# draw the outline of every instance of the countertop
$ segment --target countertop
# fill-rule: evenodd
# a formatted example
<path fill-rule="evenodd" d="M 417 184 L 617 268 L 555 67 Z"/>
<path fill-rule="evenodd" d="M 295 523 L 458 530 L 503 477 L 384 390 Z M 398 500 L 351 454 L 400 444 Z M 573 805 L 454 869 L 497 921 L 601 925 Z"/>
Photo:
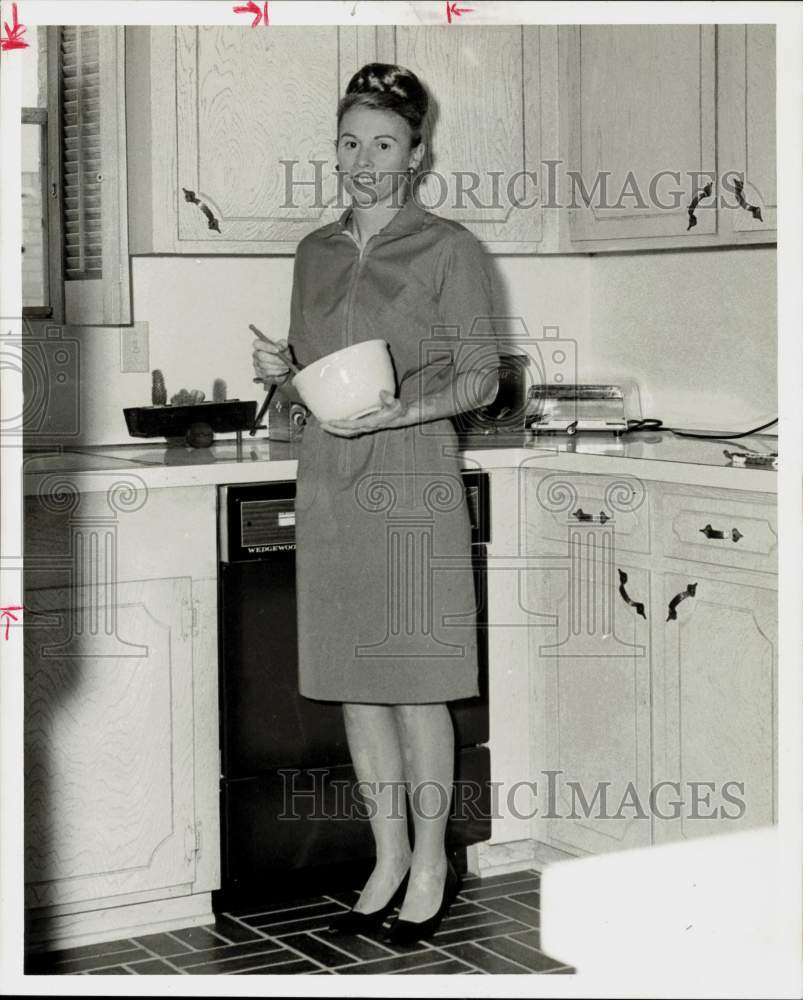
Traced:
<path fill-rule="evenodd" d="M 775 494 L 777 490 L 777 472 L 771 468 L 734 467 L 723 451 L 769 453 L 778 452 L 777 436 L 760 435 L 734 440 L 706 440 L 683 438 L 664 431 L 642 431 L 617 438 L 586 433 L 573 436 L 536 436 L 528 432 L 464 435 L 459 438 L 459 454 L 464 468 L 497 469 L 530 467 L 569 472 L 637 476 L 644 479 Z M 82 492 L 104 491 L 110 486 L 110 476 L 128 481 L 133 488 L 157 488 L 295 479 L 298 444 L 268 440 L 264 435 L 252 438 L 244 434 L 241 450 L 234 439 L 218 440 L 208 448 L 170 447 L 161 439 L 135 441 L 124 445 L 54 448 L 26 452 L 23 461 L 25 492 L 31 494 L 54 492 L 58 482 L 66 477 Z"/>

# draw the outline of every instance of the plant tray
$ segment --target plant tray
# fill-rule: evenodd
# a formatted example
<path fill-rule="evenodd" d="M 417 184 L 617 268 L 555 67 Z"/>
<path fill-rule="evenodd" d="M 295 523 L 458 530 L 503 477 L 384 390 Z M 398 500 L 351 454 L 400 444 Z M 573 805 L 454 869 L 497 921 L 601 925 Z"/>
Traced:
<path fill-rule="evenodd" d="M 193 423 L 206 423 L 214 433 L 226 433 L 250 430 L 256 417 L 257 402 L 253 400 L 243 401 L 235 399 L 222 402 L 211 401 L 187 405 L 167 405 L 124 408 L 123 412 L 129 434 L 135 437 L 169 437 L 182 436 Z"/>

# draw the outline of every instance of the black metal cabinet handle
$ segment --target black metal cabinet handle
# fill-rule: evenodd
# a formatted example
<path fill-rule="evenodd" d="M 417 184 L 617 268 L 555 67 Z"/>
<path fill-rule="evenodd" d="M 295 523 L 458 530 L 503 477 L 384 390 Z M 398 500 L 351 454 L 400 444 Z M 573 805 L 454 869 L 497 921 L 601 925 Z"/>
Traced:
<path fill-rule="evenodd" d="M 646 615 L 643 603 L 632 600 L 627 593 L 625 589 L 625 585 L 628 579 L 628 575 L 619 568 L 618 573 L 620 581 L 619 592 L 625 602 L 629 605 L 635 608 L 637 614 L 641 615 L 646 621 Z"/>
<path fill-rule="evenodd" d="M 594 522 L 594 515 L 584 512 L 581 507 L 579 508 L 571 514 L 579 521 L 586 522 Z M 599 524 L 604 524 L 611 518 L 602 511 L 601 511 L 597 520 Z"/>
<path fill-rule="evenodd" d="M 218 221 L 208 206 L 197 197 L 194 191 L 188 189 L 182 188 L 186 202 L 197 204 L 207 219 L 207 224 L 208 228 L 219 233 L 221 232 Z"/>
<path fill-rule="evenodd" d="M 710 539 L 724 539 L 726 536 L 726 532 L 714 529 L 709 522 L 704 528 L 698 530 Z M 733 542 L 737 542 L 744 536 L 737 528 L 733 528 L 730 533 L 730 537 Z"/>
<path fill-rule="evenodd" d="M 734 188 L 739 206 L 744 210 L 750 212 L 753 218 L 763 222 L 763 219 L 760 207 L 748 204 L 744 195 L 744 182 L 740 179 L 736 178 L 734 181 Z"/>
<path fill-rule="evenodd" d="M 701 200 L 710 196 L 712 192 L 712 185 L 709 181 L 702 189 L 698 189 L 694 194 L 692 199 L 687 209 L 688 219 L 687 231 L 697 225 L 697 219 L 695 213 L 696 208 Z"/>
<path fill-rule="evenodd" d="M 669 603 L 667 621 L 673 620 L 677 620 L 677 608 L 678 604 L 687 598 L 694 597 L 696 593 L 697 583 L 688 583 L 686 590 L 673 597 Z"/>

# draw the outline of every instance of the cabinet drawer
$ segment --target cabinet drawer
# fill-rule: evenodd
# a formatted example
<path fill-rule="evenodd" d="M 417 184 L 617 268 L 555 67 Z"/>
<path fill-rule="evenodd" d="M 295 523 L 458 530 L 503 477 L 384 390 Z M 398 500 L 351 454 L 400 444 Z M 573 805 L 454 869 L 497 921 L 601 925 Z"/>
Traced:
<path fill-rule="evenodd" d="M 649 506 L 644 482 L 633 476 L 606 476 L 561 472 L 545 474 L 527 483 L 527 515 L 538 536 L 547 539 L 567 542 L 570 530 L 582 529 L 585 524 L 591 534 L 602 525 L 613 532 L 615 548 L 627 551 L 648 553 L 650 549 Z"/>
<path fill-rule="evenodd" d="M 777 574 L 777 511 L 775 502 L 735 499 L 731 492 L 708 493 L 704 495 L 664 491 L 660 499 L 654 523 L 660 526 L 658 544 L 660 550 L 665 556 L 705 563 Z"/>

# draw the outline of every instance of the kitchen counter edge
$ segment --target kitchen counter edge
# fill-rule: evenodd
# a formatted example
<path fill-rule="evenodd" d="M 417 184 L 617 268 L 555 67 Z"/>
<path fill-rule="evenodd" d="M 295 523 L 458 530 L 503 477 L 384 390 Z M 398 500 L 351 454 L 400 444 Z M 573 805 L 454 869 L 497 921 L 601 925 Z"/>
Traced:
<path fill-rule="evenodd" d="M 715 488 L 733 489 L 777 495 L 777 473 L 767 470 L 583 453 L 512 447 L 489 450 L 468 448 L 458 452 L 464 469 L 492 470 L 529 469 L 584 474 L 635 476 L 645 480 Z M 267 459 L 263 461 L 220 461 L 204 464 L 170 465 L 142 465 L 122 468 L 117 465 L 108 469 L 33 471 L 23 475 L 25 495 L 51 494 L 65 488 L 82 493 L 107 491 L 117 481 L 132 489 L 175 488 L 257 482 L 272 482 L 295 479 L 297 467 L 296 459 Z"/>

